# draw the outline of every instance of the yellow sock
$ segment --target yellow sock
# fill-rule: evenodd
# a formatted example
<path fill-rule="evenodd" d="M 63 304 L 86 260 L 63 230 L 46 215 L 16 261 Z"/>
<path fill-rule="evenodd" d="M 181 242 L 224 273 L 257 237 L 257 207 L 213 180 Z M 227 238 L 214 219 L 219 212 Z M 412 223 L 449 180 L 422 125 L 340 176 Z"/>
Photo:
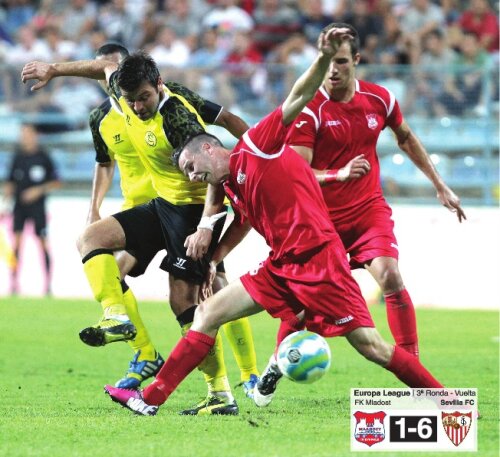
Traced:
<path fill-rule="evenodd" d="M 199 366 L 199 370 L 203 373 L 205 381 L 208 387 L 209 393 L 216 392 L 231 391 L 227 375 L 224 358 L 222 340 L 219 332 L 216 338 L 216 342 L 210 352 Z M 185 335 L 191 326 L 191 323 L 182 326 L 182 335 Z"/>
<path fill-rule="evenodd" d="M 251 373 L 252 374 L 258 375 L 257 363 L 255 349 L 252 332 L 249 320 L 247 317 L 226 323 L 223 327 L 226 336 L 231 346 L 235 358 L 241 374 L 241 381 L 249 381 Z"/>
<path fill-rule="evenodd" d="M 125 306 L 123 304 L 123 295 L 120 280 L 120 274 L 118 266 L 112 253 L 104 253 L 93 256 L 83 264 L 84 270 L 93 293 L 96 300 L 101 303 L 105 315 L 120 314 L 126 314 Z"/>
<path fill-rule="evenodd" d="M 147 330 L 139 313 L 136 299 L 131 289 L 129 287 L 123 294 L 123 302 L 126 312 L 137 331 L 136 337 L 132 340 L 126 341 L 135 352 L 141 351 L 137 361 L 148 360 L 156 360 L 156 351 L 151 341 Z"/>

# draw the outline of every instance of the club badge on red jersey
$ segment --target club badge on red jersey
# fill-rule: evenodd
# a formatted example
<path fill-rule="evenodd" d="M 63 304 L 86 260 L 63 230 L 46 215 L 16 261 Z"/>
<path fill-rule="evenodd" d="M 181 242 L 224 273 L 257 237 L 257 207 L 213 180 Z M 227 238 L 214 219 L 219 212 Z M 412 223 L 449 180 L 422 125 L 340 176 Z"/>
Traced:
<path fill-rule="evenodd" d="M 374 130 L 378 127 L 378 123 L 377 119 L 376 114 L 368 114 L 366 115 L 367 123 L 368 127 L 373 130 Z"/>

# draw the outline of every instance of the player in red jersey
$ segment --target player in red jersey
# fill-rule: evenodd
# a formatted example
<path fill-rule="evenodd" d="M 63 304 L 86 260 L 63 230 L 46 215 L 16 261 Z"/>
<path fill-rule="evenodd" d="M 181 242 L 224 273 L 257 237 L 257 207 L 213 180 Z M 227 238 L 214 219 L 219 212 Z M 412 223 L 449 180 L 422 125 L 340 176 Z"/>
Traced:
<path fill-rule="evenodd" d="M 344 335 L 362 355 L 392 372 L 407 385 L 414 387 L 443 387 L 413 355 L 384 341 L 376 330 L 358 286 L 351 275 L 345 251 L 327 212 L 317 180 L 308 164 L 284 143 L 288 126 L 312 97 L 320 85 L 331 58 L 344 40 L 349 38 L 346 28 L 335 28 L 321 34 L 318 44 L 319 55 L 303 76 L 298 79 L 284 103 L 243 135 L 232 151 L 224 148 L 216 137 L 206 134 L 196 135 L 176 151 L 179 168 L 193 181 L 203 181 L 214 184 L 222 183 L 237 215 L 221 240 L 212 259 L 212 277 L 216 263 L 221 261 L 230 250 L 240 242 L 252 226 L 265 238 L 271 249 L 268 259 L 255 271 L 248 273 L 202 303 L 197 309 L 191 330 L 179 341 L 153 383 L 141 392 L 106 386 L 105 390 L 113 400 L 139 414 L 154 415 L 181 381 L 203 360 L 213 345 L 219 327 L 225 322 L 265 310 L 274 317 L 288 320 L 303 312 L 308 328 L 325 336 Z"/>
<path fill-rule="evenodd" d="M 392 212 L 383 195 L 380 180 L 380 170 L 376 147 L 381 130 L 388 126 L 394 133 L 399 146 L 431 181 L 442 204 L 457 214 L 460 223 L 465 217 L 459 199 L 441 178 L 422 144 L 404 120 L 397 101 L 390 91 L 379 85 L 355 79 L 355 68 L 360 60 L 358 35 L 355 28 L 346 23 L 334 23 L 325 28 L 340 27 L 348 28 L 353 39 L 343 43 L 333 58 L 322 85 L 311 102 L 303 109 L 290 128 L 287 143 L 310 163 L 321 186 L 330 216 L 349 256 L 351 269 L 366 268 L 378 283 L 383 293 L 387 307 L 388 322 L 396 344 L 418 357 L 418 340 L 414 306 L 405 286 L 398 267 L 398 245 L 393 230 Z M 257 386 L 256 402 L 260 407 L 269 404 L 281 376 L 273 354 Z M 282 322 L 278 333 L 277 346 L 289 334 L 303 328 L 304 322 L 294 320 L 290 322 Z"/>

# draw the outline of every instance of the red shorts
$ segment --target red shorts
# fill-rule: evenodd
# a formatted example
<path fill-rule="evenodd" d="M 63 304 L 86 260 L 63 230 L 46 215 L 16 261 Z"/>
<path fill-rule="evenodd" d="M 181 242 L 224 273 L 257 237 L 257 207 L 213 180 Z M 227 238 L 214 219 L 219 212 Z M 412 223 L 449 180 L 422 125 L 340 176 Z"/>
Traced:
<path fill-rule="evenodd" d="M 398 259 L 399 255 L 397 241 L 393 231 L 394 227 L 394 223 L 392 219 L 392 212 L 390 208 L 384 200 L 371 202 L 364 207 L 360 207 L 355 213 L 350 212 L 349 216 L 344 218 L 340 215 L 334 215 L 333 220 L 336 229 L 350 258 L 349 262 L 352 269 L 361 268 L 369 261 L 375 258 L 384 256 Z"/>
<path fill-rule="evenodd" d="M 297 314 L 305 309 L 305 318 L 306 328 L 327 337 L 343 335 L 359 327 L 374 327 L 369 311 L 358 286 L 351 274 L 344 250 L 339 240 L 326 245 L 317 253 L 299 263 L 286 264 L 278 266 L 267 259 L 258 269 L 248 273 L 240 278 L 243 285 L 252 298 L 274 317 L 284 320 L 294 319 Z"/>

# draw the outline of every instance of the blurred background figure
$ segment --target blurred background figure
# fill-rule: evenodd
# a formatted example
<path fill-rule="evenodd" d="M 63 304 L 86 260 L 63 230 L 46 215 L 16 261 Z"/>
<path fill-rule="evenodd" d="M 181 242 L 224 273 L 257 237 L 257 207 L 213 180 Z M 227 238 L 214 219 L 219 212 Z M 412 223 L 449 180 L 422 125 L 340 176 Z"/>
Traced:
<path fill-rule="evenodd" d="M 4 199 L 13 202 L 13 211 L 12 209 L 14 240 L 13 250 L 16 261 L 11 262 L 11 294 L 18 294 L 18 284 L 17 280 L 21 242 L 26 221 L 31 221 L 34 225 L 35 234 L 39 242 L 43 255 L 43 267 L 45 275 L 45 295 L 51 295 L 51 261 L 47 241 L 46 195 L 53 190 L 61 186 L 53 163 L 48 154 L 40 147 L 36 127 L 30 124 L 25 124 L 21 126 L 20 145 L 15 152 L 6 183 L 4 187 Z"/>

